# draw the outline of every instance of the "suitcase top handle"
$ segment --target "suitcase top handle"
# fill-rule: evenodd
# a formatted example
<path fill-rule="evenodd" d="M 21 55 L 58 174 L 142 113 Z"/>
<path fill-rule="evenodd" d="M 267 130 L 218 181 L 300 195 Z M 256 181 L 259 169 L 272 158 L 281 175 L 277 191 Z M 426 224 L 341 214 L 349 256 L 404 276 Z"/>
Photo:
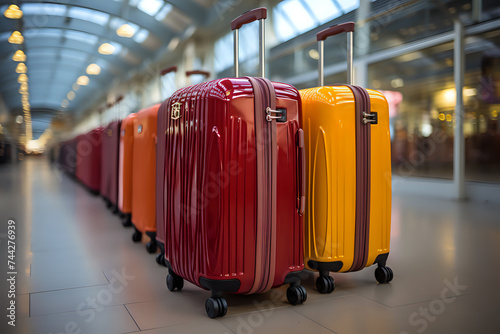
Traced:
<path fill-rule="evenodd" d="M 167 68 L 166 68 L 161 71 L 160 74 L 162 76 L 167 74 L 171 72 L 177 72 L 177 66 L 172 66 Z"/>
<path fill-rule="evenodd" d="M 332 26 L 317 33 L 318 49 L 319 56 L 318 63 L 319 80 L 318 81 L 319 87 L 324 86 L 324 42 L 328 37 L 336 35 L 343 33 L 347 33 L 347 81 L 349 85 L 353 85 L 353 33 L 355 29 L 355 22 L 348 22 L 341 24 Z"/>
<path fill-rule="evenodd" d="M 264 21 L 267 17 L 267 9 L 264 7 L 260 7 L 246 12 L 241 15 L 235 19 L 231 23 L 231 28 L 234 32 L 234 61 L 235 77 L 239 77 L 239 30 L 243 25 L 248 24 L 257 20 L 259 21 L 259 28 L 260 32 L 259 43 L 259 67 L 260 71 L 259 76 L 261 77 L 265 77 L 265 26 Z"/>
<path fill-rule="evenodd" d="M 186 71 L 186 76 L 188 77 L 192 75 L 202 75 L 206 78 L 208 78 L 210 76 L 210 72 L 205 71 L 201 70 L 194 70 L 190 71 Z"/>
<path fill-rule="evenodd" d="M 260 7 L 252 10 L 250 10 L 244 13 L 235 19 L 231 22 L 231 30 L 233 30 L 240 29 L 243 25 L 248 24 L 252 22 L 257 20 L 266 19 L 267 17 L 267 8 L 264 7 Z"/>
<path fill-rule="evenodd" d="M 336 35 L 343 33 L 354 32 L 355 25 L 354 22 L 348 22 L 341 24 L 335 25 L 321 31 L 316 34 L 317 38 L 317 41 L 326 40 L 328 37 Z"/>

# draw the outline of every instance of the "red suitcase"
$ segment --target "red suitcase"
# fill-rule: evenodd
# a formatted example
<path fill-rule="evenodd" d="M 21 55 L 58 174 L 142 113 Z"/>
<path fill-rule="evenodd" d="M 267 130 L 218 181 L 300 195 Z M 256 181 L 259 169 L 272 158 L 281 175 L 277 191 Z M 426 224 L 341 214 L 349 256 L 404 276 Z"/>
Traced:
<path fill-rule="evenodd" d="M 103 128 L 99 127 L 80 137 L 77 142 L 77 168 L 76 166 L 77 178 L 93 193 L 98 195 L 100 188 L 101 164 L 101 158 L 102 136 Z"/>
<path fill-rule="evenodd" d="M 303 132 L 301 128 L 301 105 L 299 93 L 294 87 L 260 78 L 243 77 L 215 80 L 181 89 L 162 104 L 159 112 L 164 123 L 159 139 L 165 142 L 164 161 L 164 191 L 163 222 L 165 226 L 165 260 L 169 270 L 167 285 L 170 291 L 183 289 L 183 278 L 212 292 L 205 304 L 207 315 L 212 318 L 227 314 L 227 303 L 222 296 L 223 292 L 246 294 L 260 293 L 287 283 L 291 284 L 287 291 L 288 302 L 295 305 L 304 302 L 308 296 L 300 283 L 299 272 L 303 271 L 303 246 L 304 170 Z M 246 13 L 233 21 L 232 28 L 235 32 L 235 52 L 237 56 L 239 27 L 259 19 L 261 35 L 260 45 L 264 45 L 264 20 L 267 14 L 264 7 Z M 261 75 L 264 75 L 264 49 L 260 47 Z"/>
<path fill-rule="evenodd" d="M 166 265 L 164 261 L 164 236 L 163 203 L 163 193 L 164 195 L 163 187 L 157 186 L 156 189 L 156 219 L 157 225 L 156 242 L 161 252 L 157 255 L 156 260 L 159 265 Z M 156 160 L 156 184 L 158 185 L 162 185 L 164 181 L 164 175 L 165 141 L 159 141 L 156 146 L 156 154 L 158 158 Z M 165 115 L 158 114 L 158 133 L 165 133 L 166 129 L 165 130 L 166 122 Z M 189 77 L 193 75 L 202 75 L 205 79 L 209 77 L 211 73 L 201 70 L 194 70 L 190 71 L 186 71 L 186 76 Z M 177 66 L 173 66 L 163 70 L 161 73 L 162 76 L 172 72 L 177 72 Z"/>
<path fill-rule="evenodd" d="M 118 186 L 119 152 L 120 134 L 121 120 L 111 122 L 103 131 L 102 136 L 101 167 L 101 173 L 100 192 L 106 203 L 108 208 L 112 209 L 113 213 L 118 213 Z"/>

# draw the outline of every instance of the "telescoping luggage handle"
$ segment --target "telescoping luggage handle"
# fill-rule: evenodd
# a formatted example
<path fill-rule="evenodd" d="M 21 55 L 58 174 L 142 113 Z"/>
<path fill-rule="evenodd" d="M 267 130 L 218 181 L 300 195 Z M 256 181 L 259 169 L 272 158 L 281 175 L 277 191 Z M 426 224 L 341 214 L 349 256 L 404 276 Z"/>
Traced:
<path fill-rule="evenodd" d="M 259 69 L 260 67 L 259 76 L 261 77 L 265 77 L 265 26 L 264 21 L 267 17 L 267 9 L 264 7 L 260 7 L 249 11 L 241 15 L 235 19 L 231 23 L 231 28 L 234 32 L 234 61 L 235 77 L 239 77 L 239 30 L 242 26 L 255 21 L 258 20 L 259 22 L 260 37 L 259 38 Z"/>
<path fill-rule="evenodd" d="M 353 85 L 353 34 L 355 27 L 354 21 L 332 26 L 317 33 L 318 48 L 319 58 L 318 64 L 319 76 L 319 86 L 324 86 L 324 42 L 328 37 L 340 34 L 341 33 L 347 33 L 347 81 L 349 85 Z"/>
<path fill-rule="evenodd" d="M 192 70 L 190 71 L 186 71 L 186 73 L 185 73 L 187 77 L 194 75 L 202 75 L 206 78 L 208 78 L 210 76 L 210 72 L 205 71 L 201 70 Z"/>

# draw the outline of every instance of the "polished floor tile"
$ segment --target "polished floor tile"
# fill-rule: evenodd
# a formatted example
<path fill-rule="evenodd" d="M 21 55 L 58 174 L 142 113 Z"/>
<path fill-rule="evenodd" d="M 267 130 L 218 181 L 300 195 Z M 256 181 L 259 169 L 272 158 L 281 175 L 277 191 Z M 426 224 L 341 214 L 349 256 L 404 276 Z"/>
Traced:
<path fill-rule="evenodd" d="M 165 281 L 168 270 L 156 264 L 154 256 L 145 251 L 146 238 L 135 244 L 131 242 L 132 229 L 122 228 L 119 218 L 106 209 L 102 199 L 92 195 L 80 185 L 47 164 L 44 159 L 28 158 L 20 164 L 0 167 L 0 220 L 16 219 L 17 311 L 17 325 L 15 330 L 0 322 L 0 333 L 60 333 L 78 331 L 85 333 L 298 333 L 310 332 L 329 333 L 500 333 L 500 265 L 500 208 L 492 204 L 425 199 L 395 193 L 393 204 L 391 252 L 388 263 L 396 275 L 391 284 L 378 285 L 374 277 L 374 267 L 350 274 L 332 274 L 336 282 L 336 290 L 330 295 L 319 294 L 314 286 L 317 273 L 306 272 L 302 284 L 308 289 L 308 299 L 304 305 L 292 306 L 286 302 L 286 286 L 258 295 L 227 295 L 228 313 L 224 318 L 210 319 L 205 315 L 204 304 L 210 293 L 186 282 L 182 292 L 168 292 Z M 6 234 L 5 224 L 0 224 L 0 243 L 4 242 Z"/>

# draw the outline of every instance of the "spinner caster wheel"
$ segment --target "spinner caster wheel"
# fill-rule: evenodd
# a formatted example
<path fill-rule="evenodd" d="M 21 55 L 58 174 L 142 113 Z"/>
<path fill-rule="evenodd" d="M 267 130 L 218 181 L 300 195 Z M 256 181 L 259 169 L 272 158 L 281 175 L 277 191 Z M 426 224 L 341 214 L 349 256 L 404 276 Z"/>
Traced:
<path fill-rule="evenodd" d="M 385 267 L 379 266 L 375 271 L 375 277 L 378 282 L 382 284 L 391 282 L 394 276 L 392 269 L 388 267 L 384 266 Z"/>
<path fill-rule="evenodd" d="M 122 226 L 127 227 L 133 226 L 132 225 L 132 223 L 130 215 L 126 218 L 126 219 L 122 221 Z"/>
<path fill-rule="evenodd" d="M 183 278 L 177 275 L 173 274 L 168 274 L 166 279 L 167 287 L 170 291 L 175 291 L 176 289 L 180 291 L 183 288 L 184 282 Z"/>
<path fill-rule="evenodd" d="M 137 242 L 136 243 L 141 241 L 142 237 L 142 233 L 137 230 L 133 233 L 132 238 L 133 242 Z"/>
<path fill-rule="evenodd" d="M 149 242 L 148 244 L 147 242 L 146 249 L 148 253 L 155 253 L 157 249 L 157 244 L 153 242 Z"/>
<path fill-rule="evenodd" d="M 307 293 L 304 287 L 300 286 L 290 286 L 287 290 L 287 298 L 288 302 L 292 305 L 296 305 L 301 304 L 307 300 Z"/>
<path fill-rule="evenodd" d="M 228 307 L 227 303 L 225 299 L 221 297 L 211 297 L 206 300 L 205 307 L 205 309 L 207 314 L 210 318 L 223 317 L 227 312 Z"/>
<path fill-rule="evenodd" d="M 156 256 L 156 261 L 158 265 L 160 265 L 165 266 L 164 259 L 164 255 L 165 254 L 161 253 Z"/>
<path fill-rule="evenodd" d="M 333 277 L 329 276 L 319 276 L 316 280 L 316 286 L 318 291 L 322 294 L 327 294 L 333 292 L 335 288 L 335 285 Z"/>

